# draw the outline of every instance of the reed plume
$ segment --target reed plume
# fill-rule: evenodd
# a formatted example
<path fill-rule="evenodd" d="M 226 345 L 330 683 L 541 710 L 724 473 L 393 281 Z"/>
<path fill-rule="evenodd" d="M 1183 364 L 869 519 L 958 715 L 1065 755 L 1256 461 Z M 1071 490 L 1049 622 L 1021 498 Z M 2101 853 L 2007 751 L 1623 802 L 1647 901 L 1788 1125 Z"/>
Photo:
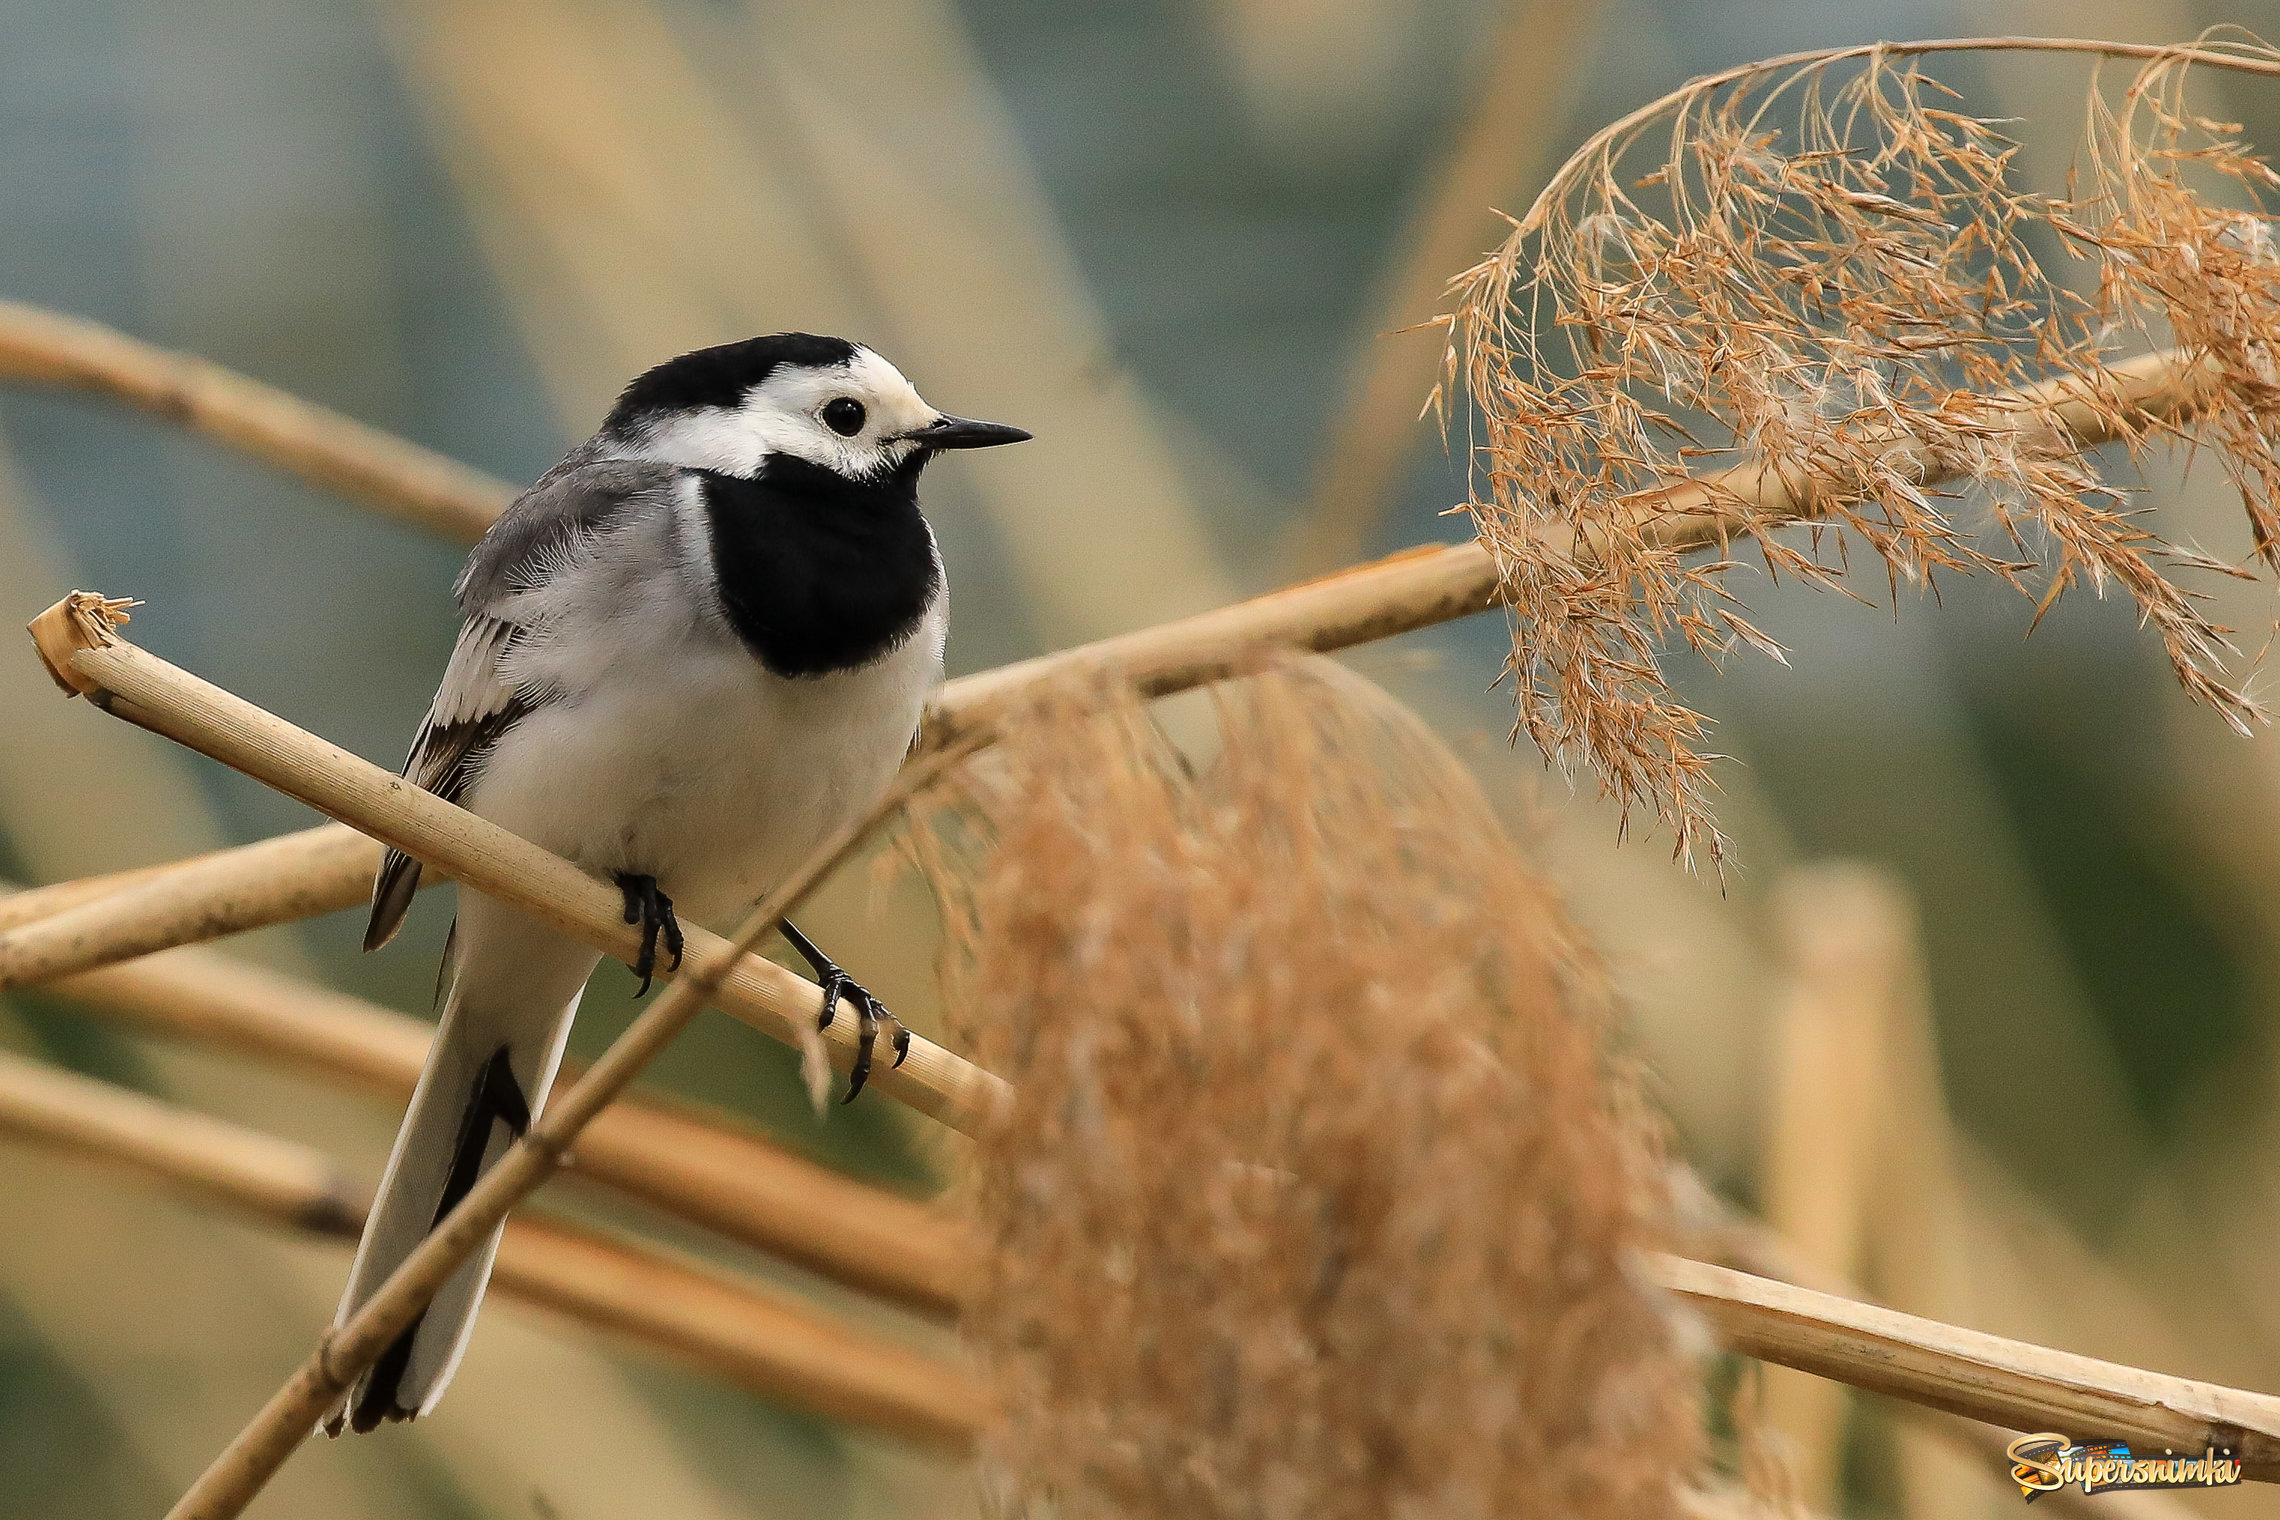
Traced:
<path fill-rule="evenodd" d="M 987 1442 L 986 1482 L 1000 1512 L 1122 1517 L 1637 1516 L 1668 1514 L 1699 1450 L 1696 1370 L 1635 1260 L 1666 1226 L 1657 1141 L 1608 1042 L 1607 992 L 1549 888 L 1516 854 L 1469 777 L 1419 722 L 1356 677 L 1321 664 L 1267 675 L 1219 694 L 1219 758 L 1197 776 L 1131 702 L 1065 686 L 936 802 L 917 835 L 949 908 L 953 1021 L 1015 1095 L 980 1133 L 970 1189 L 986 1260 L 965 1322 L 1008 1411 Z"/>
<path fill-rule="evenodd" d="M 2195 573 L 2249 573 L 2165 538 L 2061 431 L 2021 426 L 2017 387 L 2079 387 L 2134 450 L 2155 427 L 2114 395 L 2105 367 L 2120 354 L 2172 344 L 2212 382 L 2197 428 L 2240 489 L 2258 561 L 2280 569 L 2280 470 L 2272 451 L 2280 419 L 2280 257 L 2261 201 L 2280 181 L 2228 125 L 2194 110 L 2186 86 L 2195 67 L 2280 73 L 2280 53 L 2245 41 L 2160 49 L 2054 40 L 1996 39 L 1855 49 L 1776 60 L 1697 81 L 1601 132 L 1564 166 L 1494 254 L 1454 282 L 1448 379 L 1469 394 L 1478 426 L 1471 513 L 1516 617 L 1511 677 L 1520 727 L 1551 756 L 1584 760 L 1623 804 L 1659 814 L 1684 857 L 1723 850 L 1710 816 L 1706 719 L 1672 694 L 1663 660 L 1677 642 L 1715 660 L 1744 645 L 1779 656 L 1726 584 L 1734 559 L 1691 563 L 1657 535 L 1658 499 L 1712 459 L 1745 459 L 1772 473 L 1801 512 L 1847 532 L 1787 542 L 1770 531 L 1793 518 L 1730 492 L 1734 534 L 1752 539 L 1772 573 L 1835 587 L 1849 541 L 1881 558 L 1893 585 L 1933 586 L 1940 571 L 1999 575 L 2046 607 L 2068 586 L 2117 587 L 2133 599 L 2189 692 L 2244 732 L 2261 714 L 2230 667 L 2237 651 L 2190 584 Z M 2117 98 L 2092 81 L 2076 169 L 2064 194 L 2035 194 L 2014 183 L 2018 145 L 1923 70 L 1924 54 L 1987 48 L 2142 57 L 2144 65 Z M 1981 506 L 1965 512 L 1928 482 L 1954 477 Z"/>

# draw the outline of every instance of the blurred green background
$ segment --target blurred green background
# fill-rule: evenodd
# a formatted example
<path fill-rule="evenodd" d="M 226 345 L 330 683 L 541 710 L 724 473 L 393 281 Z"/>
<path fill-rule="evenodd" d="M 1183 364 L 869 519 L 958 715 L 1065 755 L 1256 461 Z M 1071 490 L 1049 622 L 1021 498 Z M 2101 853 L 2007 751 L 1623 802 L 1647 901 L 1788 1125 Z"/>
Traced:
<path fill-rule="evenodd" d="M 0 290 L 209 357 L 521 482 L 590 430 L 625 378 L 682 349 L 784 327 L 847 333 L 888 353 L 941 406 L 1032 427 L 1037 444 L 934 471 L 927 492 L 954 586 L 953 674 L 1203 608 L 1350 558 L 1460 534 L 1463 475 L 1412 417 L 1431 378 L 1432 336 L 1382 336 L 1418 317 L 1416 255 L 1454 239 L 1453 275 L 1584 132 L 1700 71 L 1807 46 L 1981 31 L 2182 40 L 2217 22 L 2280 30 L 2272 2 L 1775 3 L 1771 0 L 1200 0 L 1068 6 L 1009 0 L 432 0 L 0 1 Z M 2280 1389 L 2280 1139 L 2272 1120 L 2280 972 L 2280 739 L 2239 740 L 2183 699 L 2125 603 L 2070 596 L 2034 635 L 2017 594 L 1969 582 L 1872 610 L 1742 576 L 1741 588 L 1791 660 L 1680 666 L 1685 695 L 1715 717 L 1736 863 L 1724 884 L 1684 877 L 1653 833 L 1618 848 L 1613 815 L 1506 743 L 1500 620 L 1486 617 L 1354 656 L 1457 739 L 1603 943 L 1689 1157 L 1740 1201 L 1765 1201 L 1797 982 L 1791 873 L 1837 857 L 1883 867 L 1916 908 L 1927 1020 L 1939 1075 L 1884 1107 L 1883 1171 L 1831 1231 L 1833 1263 L 1927 1313 L 2177 1372 Z M 455 547 L 318 495 L 166 427 L 71 398 L 0 392 L 0 614 L 19 623 L 75 585 L 144 599 L 133 633 L 146 647 L 393 768 L 450 649 Z M 330 1313 L 346 1255 L 221 1222 L 73 1162 L 0 1144 L 0 1517 L 155 1514 L 254 1407 Z M 958 1469 L 762 1403 L 524 1311 L 493 1306 L 454 1395 L 420 1426 L 310 1448 L 255 1512 L 299 1516 L 921 1515 L 971 1504 Z M 0 862 L 15 880 L 54 881 L 306 826 L 295 803 L 55 697 L 26 650 L 0 673 Z M 332 1148 L 376 1175 L 396 1114 L 205 1055 L 124 1040 L 37 996 L 0 1010 L 0 1043 Z M 811 1153 L 906 1189 L 938 1184 L 945 1142 L 884 1101 L 812 1118 L 782 1051 L 717 1017 L 683 1040 L 657 1080 L 760 1119 Z M 1961 1514 L 2015 1504 L 1992 1471 L 1914 1448 L 1872 1408 L 1846 1425 L 1842 1401 L 1796 1426 L 1850 1513 Z M 360 914 L 255 936 L 233 947 L 413 1011 L 426 1009 L 449 904 L 435 893 L 387 954 L 359 955 Z M 923 905 L 849 874 L 821 914 L 849 967 L 925 1028 L 931 992 Z M 2029 173 L 2055 183 L 2080 106 L 2081 69 L 2013 63 L 1946 70 L 1979 114 L 2025 118 Z M 2145 482 L 2169 532 L 2236 559 L 2247 541 L 2215 469 L 2154 459 Z M 1936 1242 L 1971 1265 L 1929 1288 L 1904 1272 L 1916 1189 L 1945 1198 Z M 589 997 L 574 1048 L 594 1052 L 626 1018 L 631 980 L 610 967 Z M 2228 79 L 2222 104 L 2261 142 L 2280 142 L 2280 90 Z M 2272 625 L 2268 587 L 2217 589 L 2251 653 Z M 1340 473 L 1375 458 L 1388 484 L 1338 508 Z M 2194 1502 L 2280 1514 L 2262 1490 Z M 1364 379 L 1390 343 L 1390 405 Z"/>

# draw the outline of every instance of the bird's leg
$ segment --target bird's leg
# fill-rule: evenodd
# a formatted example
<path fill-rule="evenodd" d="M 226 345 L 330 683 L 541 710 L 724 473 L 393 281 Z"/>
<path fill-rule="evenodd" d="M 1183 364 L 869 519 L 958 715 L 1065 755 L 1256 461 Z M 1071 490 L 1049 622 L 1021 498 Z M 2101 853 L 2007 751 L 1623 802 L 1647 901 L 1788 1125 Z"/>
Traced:
<path fill-rule="evenodd" d="M 870 992 L 852 979 L 787 919 L 779 928 L 790 945 L 808 962 L 822 991 L 822 1007 L 818 1022 L 818 1031 L 830 1029 L 842 998 L 856 1006 L 860 1025 L 855 1059 L 849 1075 L 849 1088 L 844 1102 L 852 1102 L 863 1088 L 871 1071 L 875 1041 L 882 1020 L 893 1027 L 894 1066 L 900 1067 L 910 1050 L 909 1031 Z"/>
<path fill-rule="evenodd" d="M 641 981 L 636 997 L 647 994 L 656 968 L 656 951 L 661 937 L 672 962 L 670 970 L 680 969 L 684 939 L 670 898 L 659 890 L 654 876 L 620 871 L 614 875 L 624 899 L 624 922 L 642 926 L 642 942 L 633 970 Z"/>

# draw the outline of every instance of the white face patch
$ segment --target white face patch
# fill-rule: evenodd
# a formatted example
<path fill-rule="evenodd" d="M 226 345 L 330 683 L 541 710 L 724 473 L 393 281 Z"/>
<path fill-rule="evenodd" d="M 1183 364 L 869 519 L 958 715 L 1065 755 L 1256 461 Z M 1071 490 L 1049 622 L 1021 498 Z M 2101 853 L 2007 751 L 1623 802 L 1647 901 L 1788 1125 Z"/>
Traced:
<path fill-rule="evenodd" d="M 934 423 L 940 416 L 893 365 L 868 349 L 858 347 L 850 364 L 822 369 L 781 365 L 736 408 L 710 408 L 649 425 L 629 456 L 746 477 L 756 474 L 768 454 L 789 454 L 851 478 L 880 476 L 904 461 L 916 446 L 901 436 Z M 855 423 L 852 433 L 838 430 Z"/>

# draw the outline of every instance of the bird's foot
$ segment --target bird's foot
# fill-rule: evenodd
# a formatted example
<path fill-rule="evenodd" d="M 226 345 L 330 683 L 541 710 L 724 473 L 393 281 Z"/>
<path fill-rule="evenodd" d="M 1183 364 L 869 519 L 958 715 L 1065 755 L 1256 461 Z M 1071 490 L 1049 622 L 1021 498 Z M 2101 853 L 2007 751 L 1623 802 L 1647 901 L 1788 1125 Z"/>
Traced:
<path fill-rule="evenodd" d="M 660 939 L 671 958 L 670 970 L 678 970 L 682 961 L 683 936 L 670 898 L 660 891 L 654 876 L 620 871 L 614 876 L 624 898 L 624 922 L 642 926 L 641 948 L 632 969 L 642 982 L 635 996 L 647 995 L 656 969 L 656 953 Z"/>
<path fill-rule="evenodd" d="M 839 1003 L 843 1000 L 855 1006 L 858 1017 L 858 1042 L 844 1102 L 852 1102 L 864 1088 L 872 1069 L 875 1043 L 881 1023 L 892 1026 L 893 1066 L 899 1067 L 910 1052 L 911 1034 L 873 994 L 856 982 L 788 920 L 779 927 L 787 941 L 808 962 L 822 992 L 818 1030 L 828 1030 L 834 1022 Z"/>

